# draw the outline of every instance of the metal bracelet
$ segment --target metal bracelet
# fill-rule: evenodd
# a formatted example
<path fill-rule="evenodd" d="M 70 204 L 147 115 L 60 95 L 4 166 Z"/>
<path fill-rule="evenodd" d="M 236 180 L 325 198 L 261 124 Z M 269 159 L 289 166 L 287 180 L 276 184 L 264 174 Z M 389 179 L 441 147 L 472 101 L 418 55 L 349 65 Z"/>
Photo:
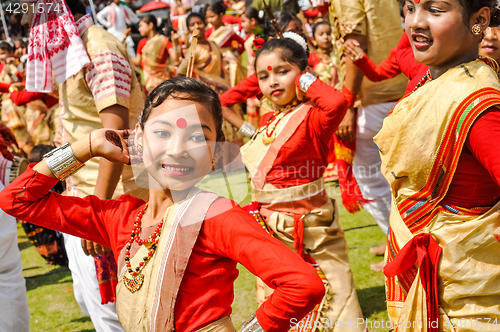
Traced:
<path fill-rule="evenodd" d="M 49 168 L 53 174 L 58 180 L 63 181 L 67 179 L 71 175 L 77 171 L 81 168 L 85 166 L 85 164 L 80 162 L 76 157 L 73 152 L 69 143 L 66 143 L 60 147 L 53 150 L 44 155 L 44 158 Z"/>
<path fill-rule="evenodd" d="M 256 128 L 252 125 L 249 123 L 245 121 L 238 131 L 240 133 L 241 133 L 247 137 L 251 137 L 250 138 L 255 134 L 256 130 Z"/>
<path fill-rule="evenodd" d="M 255 312 L 242 324 L 241 328 L 241 332 L 265 332 L 265 331 L 260 325 L 256 317 L 256 316 Z"/>
<path fill-rule="evenodd" d="M 299 80 L 299 86 L 302 91 L 306 93 L 307 93 L 307 91 L 313 82 L 317 80 L 317 77 L 316 77 L 310 73 L 306 73 L 302 75 Z"/>

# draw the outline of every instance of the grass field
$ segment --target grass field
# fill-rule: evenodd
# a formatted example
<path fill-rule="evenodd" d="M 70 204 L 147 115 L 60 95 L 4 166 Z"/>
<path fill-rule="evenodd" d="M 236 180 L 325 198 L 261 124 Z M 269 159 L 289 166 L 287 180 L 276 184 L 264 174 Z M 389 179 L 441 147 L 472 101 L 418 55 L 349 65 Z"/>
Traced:
<path fill-rule="evenodd" d="M 39 256 L 34 247 L 30 243 L 19 225 L 18 229 L 19 243 L 24 267 L 23 275 L 26 279 L 27 292 L 31 318 L 31 332 L 54 331 L 94 331 L 90 318 L 82 314 L 73 296 L 71 275 L 68 269 L 46 264 L 44 259 Z M 387 319 L 384 291 L 384 281 L 382 273 L 370 271 L 369 265 L 381 261 L 382 257 L 376 257 L 368 252 L 369 248 L 379 245 L 386 239 L 383 233 L 375 224 L 375 220 L 364 210 L 354 215 L 347 214 L 343 206 L 339 203 L 341 225 L 344 230 L 349 247 L 349 258 L 361 307 L 365 318 L 373 322 Z M 255 279 L 244 267 L 239 266 L 240 275 L 235 284 L 235 295 L 232 318 L 237 328 L 252 313 L 256 310 Z M 248 201 L 244 186 L 239 186 L 231 192 L 239 198 L 246 197 L 240 201 L 244 203 Z M 213 189 L 225 183 L 219 179 L 212 179 L 207 182 L 209 187 Z M 330 196 L 338 198 L 337 193 L 338 189 L 330 186 L 326 188 Z M 370 328 L 370 331 L 379 332 L 388 330 L 380 328 Z M 230 179 L 229 183 L 236 183 L 235 179 Z"/>

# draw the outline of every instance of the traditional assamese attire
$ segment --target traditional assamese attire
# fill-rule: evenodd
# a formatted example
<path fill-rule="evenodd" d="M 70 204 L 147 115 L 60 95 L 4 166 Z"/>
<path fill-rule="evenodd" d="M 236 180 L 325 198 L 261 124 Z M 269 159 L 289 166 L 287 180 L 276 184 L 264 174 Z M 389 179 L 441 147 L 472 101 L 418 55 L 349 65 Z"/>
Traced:
<path fill-rule="evenodd" d="M 242 64 L 240 59 L 232 52 L 233 44 L 237 44 L 238 56 L 244 52 L 244 42 L 242 38 L 238 36 L 231 25 L 224 25 L 212 32 L 208 38 L 208 40 L 215 42 L 220 49 L 223 55 L 223 59 L 224 63 L 227 63 L 227 69 L 226 71 L 229 77 L 229 82 L 231 87 L 236 85 L 244 79 L 247 75 L 245 68 Z"/>
<path fill-rule="evenodd" d="M 141 272 L 144 276 L 143 286 L 133 293 L 124 284 L 132 278 L 127 270 L 125 262 L 125 250 L 139 212 L 144 210 L 144 200 L 123 194 L 118 200 L 101 200 L 91 195 L 84 198 L 64 196 L 48 191 L 58 180 L 35 172 L 31 167 L 25 173 L 0 193 L 0 206 L 9 213 L 30 222 L 88 239 L 111 248 L 119 266 L 119 282 L 117 290 L 117 309 L 120 321 L 127 331 L 199 331 L 233 332 L 234 328 L 229 317 L 234 296 L 233 283 L 239 274 L 235 263 L 241 263 L 275 289 L 275 294 L 255 312 L 258 322 L 265 331 L 272 332 L 289 330 L 291 319 L 300 319 L 320 301 L 324 294 L 324 287 L 312 267 L 278 241 L 267 236 L 255 220 L 232 201 L 211 193 L 192 188 L 186 199 L 175 203 L 167 209 L 164 219 L 163 228 L 155 254 Z M 148 250 L 134 242 L 130 249 L 132 266 L 136 266 Z M 154 232 L 157 224 L 141 230 L 140 238 L 146 238 Z"/>
<path fill-rule="evenodd" d="M 332 323 L 325 328 L 333 332 L 335 322 L 354 321 L 363 317 L 359 305 L 347 256 L 347 245 L 338 221 L 338 212 L 335 202 L 328 197 L 325 190 L 322 176 L 327 164 L 328 143 L 344 116 L 347 108 L 342 93 L 317 79 L 309 88 L 307 92 L 310 101 L 288 110 L 283 117 L 273 118 L 274 113 L 269 113 L 261 118 L 261 128 L 241 150 L 244 163 L 250 173 L 252 190 L 252 200 L 260 204 L 260 213 L 271 229 L 275 237 L 300 254 L 308 261 L 317 264 L 328 282 L 329 296 L 313 318 L 313 322 L 319 317 L 325 317 Z M 342 329 L 342 331 L 365 331 L 364 323 Z M 276 138 L 269 145 L 264 142 L 274 133 Z M 269 133 L 266 124 L 269 119 L 273 133 Z"/>
<path fill-rule="evenodd" d="M 158 32 L 155 36 L 149 39 L 145 38 L 139 42 L 137 51 L 142 57 L 141 65 L 143 72 L 146 90 L 150 92 L 157 86 L 166 80 L 172 77 L 172 72 L 175 72 L 174 68 L 169 65 L 169 50 L 172 46 L 172 45 L 167 37 L 159 33 Z M 145 44 L 143 46 L 143 40 L 145 40 Z"/>
<path fill-rule="evenodd" d="M 375 138 L 382 158 L 382 172 L 390 183 L 393 197 L 385 267 L 388 313 L 394 327 L 401 321 L 397 331 L 443 331 L 447 332 L 480 331 L 497 331 L 500 318 L 500 222 L 500 167 L 500 159 L 494 152 L 498 143 L 500 120 L 498 106 L 500 102 L 500 86 L 496 72 L 481 59 L 449 69 L 438 78 L 425 83 L 419 88 L 399 102 L 384 122 L 383 128 Z"/>
<path fill-rule="evenodd" d="M 224 70 L 223 61 L 223 57 L 221 49 L 212 41 L 208 40 L 206 45 L 198 43 L 195 50 L 194 71 L 197 79 L 209 86 L 218 93 L 222 94 L 230 88 L 230 83 L 227 75 Z M 237 128 L 224 119 L 223 122 L 223 131 L 227 142 L 232 142 L 241 146 L 243 143 L 243 136 L 239 133 Z M 178 73 L 182 75 L 186 75 L 188 58 L 185 58 L 178 68 Z M 243 113 L 238 114 L 243 118 Z"/>

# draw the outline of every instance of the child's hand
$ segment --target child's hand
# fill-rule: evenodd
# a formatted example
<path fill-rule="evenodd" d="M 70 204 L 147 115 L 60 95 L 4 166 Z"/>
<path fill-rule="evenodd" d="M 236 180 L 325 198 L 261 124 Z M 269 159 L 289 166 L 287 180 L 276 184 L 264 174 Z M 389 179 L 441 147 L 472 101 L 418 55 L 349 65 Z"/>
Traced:
<path fill-rule="evenodd" d="M 131 36 L 131 28 L 126 28 L 128 29 L 124 30 L 124 37 L 123 37 L 124 39 L 129 36 Z"/>
<path fill-rule="evenodd" d="M 93 156 L 101 156 L 112 162 L 121 162 L 125 164 L 130 164 L 129 145 L 128 137 L 134 132 L 131 130 L 123 130 L 103 129 L 102 129 L 91 132 L 91 150 Z"/>
<path fill-rule="evenodd" d="M 353 62 L 361 59 L 364 55 L 364 53 L 360 46 L 359 42 L 353 39 L 349 39 L 345 41 L 344 46 L 344 55 L 348 56 Z"/>

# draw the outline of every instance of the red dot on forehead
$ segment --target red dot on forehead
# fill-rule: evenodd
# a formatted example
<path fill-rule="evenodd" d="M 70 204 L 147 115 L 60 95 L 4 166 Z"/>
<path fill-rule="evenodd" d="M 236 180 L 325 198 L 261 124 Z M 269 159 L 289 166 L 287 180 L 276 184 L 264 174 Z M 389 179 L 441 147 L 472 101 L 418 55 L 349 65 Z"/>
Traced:
<path fill-rule="evenodd" d="M 187 123 L 187 122 L 184 118 L 180 118 L 176 121 L 176 126 L 177 124 L 178 128 L 182 129 L 186 127 Z"/>
<path fill-rule="evenodd" d="M 269 71 L 272 70 L 272 66 L 268 66 L 267 68 Z"/>

